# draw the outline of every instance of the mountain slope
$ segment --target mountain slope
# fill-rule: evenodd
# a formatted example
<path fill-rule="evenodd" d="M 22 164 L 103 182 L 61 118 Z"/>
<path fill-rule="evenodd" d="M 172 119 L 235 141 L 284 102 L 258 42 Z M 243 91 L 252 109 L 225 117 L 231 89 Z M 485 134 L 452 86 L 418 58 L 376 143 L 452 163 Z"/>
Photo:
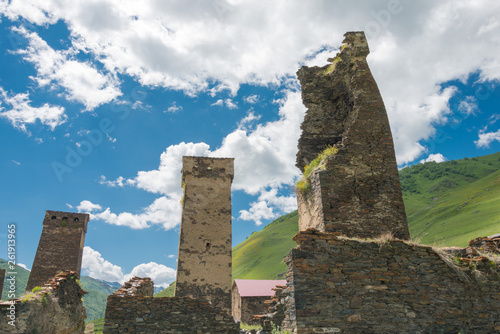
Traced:
<path fill-rule="evenodd" d="M 173 297 L 175 293 L 175 282 L 173 282 L 170 286 L 163 290 L 157 293 L 155 293 L 154 297 Z"/>
<path fill-rule="evenodd" d="M 500 153 L 474 158 L 439 163 L 431 162 L 416 165 L 400 170 L 400 177 L 409 225 L 411 235 L 413 239 L 419 239 L 421 243 L 440 246 L 466 246 L 469 240 L 479 236 L 485 236 L 500 232 Z"/>
<path fill-rule="evenodd" d="M 92 320 L 104 318 L 104 314 L 106 306 L 107 296 L 115 291 L 121 287 L 121 284 L 114 282 L 108 282 L 95 279 L 91 277 L 85 276 L 81 276 L 80 283 L 83 289 L 88 292 L 83 298 L 83 304 L 86 309 L 87 315 L 87 322 Z"/>
<path fill-rule="evenodd" d="M 298 232 L 298 213 L 295 211 L 287 215 L 280 217 L 268 225 L 261 231 L 255 232 L 240 244 L 233 248 L 233 278 L 238 279 L 275 279 L 282 278 L 287 269 L 283 259 L 296 244 L 291 238 Z"/>

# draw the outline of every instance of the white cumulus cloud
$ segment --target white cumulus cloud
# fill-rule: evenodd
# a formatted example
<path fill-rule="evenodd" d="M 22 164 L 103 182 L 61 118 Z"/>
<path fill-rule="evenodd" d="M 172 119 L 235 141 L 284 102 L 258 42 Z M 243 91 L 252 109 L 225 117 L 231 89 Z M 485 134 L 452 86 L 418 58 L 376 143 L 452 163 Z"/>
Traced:
<path fill-rule="evenodd" d="M 482 132 L 478 133 L 479 139 L 475 141 L 474 142 L 478 148 L 488 148 L 490 144 L 494 141 L 500 141 L 500 129 L 495 132 Z"/>
<path fill-rule="evenodd" d="M 32 106 L 29 96 L 29 93 L 22 93 L 11 96 L 0 86 L 0 117 L 4 118 L 10 121 L 12 125 L 26 133 L 30 134 L 26 126 L 28 124 L 34 124 L 38 121 L 42 124 L 49 126 L 52 131 L 56 127 L 66 122 L 67 118 L 64 107 L 51 105 L 46 103 L 39 107 Z M 12 106 L 6 110 L 2 107 L 2 103 Z"/>
<path fill-rule="evenodd" d="M 500 12 L 500 1 L 484 0 L 478 3 L 464 0 L 422 1 L 405 1 L 311 2 L 285 0 L 267 1 L 134 1 L 130 0 L 90 2 L 81 0 L 66 2 L 55 0 L 27 0 L 6 2 L 0 10 L 12 21 L 22 17 L 37 25 L 66 22 L 72 36 L 70 48 L 64 52 L 51 50 L 37 34 L 20 31 L 31 41 L 23 56 L 38 67 L 36 80 L 41 84 L 56 83 L 65 88 L 68 96 L 82 102 L 89 108 L 112 99 L 120 93 L 114 78 L 115 74 L 129 75 L 141 84 L 181 90 L 190 95 L 203 91 L 218 93 L 227 90 L 234 96 L 242 84 L 279 85 L 289 81 L 301 64 L 324 63 L 340 45 L 345 31 L 366 30 L 371 51 L 368 60 L 387 107 L 396 144 L 398 163 L 403 165 L 418 159 L 428 149 L 420 142 L 433 137 L 436 128 L 446 123 L 450 112 L 447 104 L 456 91 L 442 88 L 441 84 L 453 80 L 466 81 L 472 73 L 479 73 L 480 82 L 499 80 L 500 76 L 500 25 L 493 13 Z M 78 63 L 71 56 L 84 51 L 94 63 Z M 474 113 L 474 105 L 467 101 L 461 107 L 464 113 Z M 233 106 L 222 98 L 215 105 Z"/>
<path fill-rule="evenodd" d="M 31 271 L 25 264 L 21 263 L 17 263 L 18 266 L 25 269 L 29 271 Z"/>
<path fill-rule="evenodd" d="M 431 154 L 425 159 L 420 160 L 420 163 L 423 163 L 433 161 L 438 163 L 443 162 L 448 160 L 440 153 L 436 153 L 438 154 Z"/>
<path fill-rule="evenodd" d="M 84 200 L 80 202 L 80 204 L 76 207 L 79 213 L 80 212 L 90 213 L 94 211 L 101 210 L 102 208 L 99 204 L 95 204 L 87 200 Z"/>
<path fill-rule="evenodd" d="M 139 171 L 135 177 L 128 179 L 121 176 L 114 181 L 108 181 L 103 175 L 99 183 L 114 186 L 132 185 L 149 192 L 164 195 L 138 214 L 128 212 L 114 213 L 108 208 L 101 212 L 92 214 L 92 219 L 101 219 L 110 224 L 140 229 L 147 228 L 154 224 L 160 224 L 166 229 L 172 229 L 180 224 L 181 209 L 180 200 L 182 196 L 181 181 L 182 156 L 235 157 L 235 177 L 233 181 L 233 190 L 240 190 L 253 195 L 262 193 L 262 204 L 253 204 L 247 213 L 240 214 L 241 219 L 254 221 L 258 223 L 265 219 L 275 218 L 279 213 L 287 213 L 296 208 L 293 199 L 277 195 L 277 188 L 285 184 L 292 185 L 299 172 L 295 165 L 296 145 L 300 131 L 300 126 L 305 110 L 300 97 L 300 91 L 286 91 L 284 98 L 279 101 L 279 120 L 259 125 L 252 131 L 238 129 L 225 137 L 219 149 L 213 150 L 205 143 L 182 143 L 170 146 L 162 153 L 158 169 L 147 171 Z M 268 208 L 266 212 L 264 206 Z"/>
<path fill-rule="evenodd" d="M 118 266 L 111 263 L 103 258 L 101 254 L 97 251 L 86 245 L 84 248 L 82 260 L 82 274 L 92 277 L 96 279 L 114 282 L 123 282 L 123 275 L 122 268 Z"/>
<path fill-rule="evenodd" d="M 76 50 L 61 51 L 52 49 L 38 34 L 22 27 L 13 29 L 30 41 L 26 49 L 17 50 L 16 53 L 21 54 L 24 59 L 34 64 L 37 71 L 37 76 L 33 78 L 41 87 L 48 85 L 53 88 L 62 87 L 64 90 L 68 100 L 76 101 L 83 104 L 87 110 L 92 110 L 104 103 L 110 102 L 121 95 L 117 79 L 111 74 L 102 74 L 91 62 L 82 62 L 74 59 L 72 53 L 77 52 Z"/>
<path fill-rule="evenodd" d="M 91 219 L 101 219 L 109 224 L 121 226 L 127 226 L 133 229 L 142 229 L 150 227 L 152 225 L 161 225 L 165 230 L 172 229 L 178 225 L 179 225 L 181 215 L 180 196 L 167 197 L 166 195 L 158 198 L 151 204 L 147 207 L 143 209 L 141 213 L 135 214 L 127 212 L 123 212 L 118 214 L 111 212 L 110 208 L 106 208 L 104 211 L 91 215 Z"/>
<path fill-rule="evenodd" d="M 130 273 L 124 275 L 121 267 L 113 264 L 107 260 L 97 251 L 88 246 L 85 245 L 82 260 L 82 275 L 86 275 L 101 280 L 123 283 L 134 276 L 145 277 L 151 278 L 154 282 L 155 286 L 166 288 L 169 284 L 175 280 L 176 273 L 175 269 L 153 262 L 140 264 L 134 267 Z"/>
<path fill-rule="evenodd" d="M 166 288 L 176 279 L 176 270 L 172 268 L 166 266 L 155 262 L 150 262 L 148 263 L 144 263 L 134 267 L 132 271 L 128 274 L 124 276 L 124 281 L 127 281 L 131 278 L 135 276 L 143 277 L 147 277 L 151 278 L 154 282 L 155 286 Z"/>

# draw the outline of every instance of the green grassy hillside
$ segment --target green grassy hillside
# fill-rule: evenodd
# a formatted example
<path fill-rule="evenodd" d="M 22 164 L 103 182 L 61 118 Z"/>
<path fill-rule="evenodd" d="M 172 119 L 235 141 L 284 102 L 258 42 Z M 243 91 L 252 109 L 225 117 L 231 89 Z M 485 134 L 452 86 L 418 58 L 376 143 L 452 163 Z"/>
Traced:
<path fill-rule="evenodd" d="M 92 321 L 92 320 L 104 318 L 104 314 L 106 305 L 107 296 L 115 291 L 121 287 L 121 284 L 112 281 L 112 283 L 95 279 L 87 276 L 81 276 L 80 283 L 83 289 L 88 292 L 83 298 L 83 304 L 86 309 L 87 317 L 86 321 Z"/>
<path fill-rule="evenodd" d="M 279 218 L 268 225 L 261 231 L 255 232 L 240 244 L 233 248 L 233 278 L 240 279 L 277 279 L 282 278 L 287 269 L 283 261 L 284 257 L 288 255 L 289 251 L 297 244 L 291 239 L 298 231 L 298 216 L 297 211 L 295 211 Z"/>
<path fill-rule="evenodd" d="M 173 282 L 170 286 L 163 290 L 155 294 L 154 297 L 173 297 L 175 292 L 175 282 Z"/>
<path fill-rule="evenodd" d="M 485 236 L 500 232 L 500 153 L 480 157 L 439 163 L 431 162 L 415 165 L 401 170 L 400 175 L 402 190 L 412 239 L 418 239 L 425 244 L 441 246 L 466 246 L 470 239 L 480 236 Z"/>

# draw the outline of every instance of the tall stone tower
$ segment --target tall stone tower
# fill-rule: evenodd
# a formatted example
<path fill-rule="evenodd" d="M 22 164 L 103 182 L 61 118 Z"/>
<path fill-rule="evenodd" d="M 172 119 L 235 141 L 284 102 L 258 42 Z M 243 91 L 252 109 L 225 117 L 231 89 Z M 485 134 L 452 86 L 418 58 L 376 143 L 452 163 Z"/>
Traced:
<path fill-rule="evenodd" d="M 75 271 L 80 275 L 85 236 L 89 219 L 89 214 L 81 213 L 73 213 L 54 211 L 46 211 L 45 217 L 43 221 L 43 228 L 39 243 L 26 289 L 27 291 L 31 291 L 35 286 L 43 286 L 47 280 L 51 278 L 59 272 L 67 270 Z"/>
<path fill-rule="evenodd" d="M 401 239 L 409 239 L 409 234 L 395 156 L 393 140 L 384 104 L 376 83 L 371 73 L 366 60 L 369 50 L 364 32 L 347 32 L 340 53 L 334 58 L 328 60 L 332 63 L 321 67 L 302 67 L 297 73 L 302 89 L 302 98 L 307 110 L 302 126 L 302 134 L 299 140 L 296 166 L 303 171 L 305 166 L 311 162 L 328 146 L 334 147 L 337 153 L 328 157 L 308 176 L 308 188 L 297 191 L 299 209 L 299 230 L 310 228 L 328 232 L 339 232 L 350 237 L 375 237 L 388 232 Z"/>
<path fill-rule="evenodd" d="M 208 300 L 215 306 L 220 306 L 231 311 L 232 256 L 231 186 L 234 175 L 234 158 L 183 157 L 182 180 L 184 191 L 183 207 L 181 225 L 175 296 L 186 296 Z"/>

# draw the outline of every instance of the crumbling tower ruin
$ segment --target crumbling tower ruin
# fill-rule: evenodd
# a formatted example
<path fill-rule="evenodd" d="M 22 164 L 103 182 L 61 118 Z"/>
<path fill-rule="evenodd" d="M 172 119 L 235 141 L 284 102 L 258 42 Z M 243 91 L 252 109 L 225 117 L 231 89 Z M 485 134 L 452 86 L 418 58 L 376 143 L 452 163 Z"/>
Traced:
<path fill-rule="evenodd" d="M 0 269 L 0 300 L 2 299 L 2 295 L 3 291 L 5 278 L 6 276 L 6 269 Z"/>
<path fill-rule="evenodd" d="M 188 296 L 194 298 L 207 300 L 220 307 L 231 310 L 232 256 L 231 193 L 231 185 L 234 175 L 234 158 L 183 157 L 182 181 L 184 189 L 183 207 L 180 236 L 175 297 L 181 297 Z"/>
<path fill-rule="evenodd" d="M 85 236 L 89 219 L 89 214 L 81 213 L 73 213 L 54 211 L 46 211 L 45 217 L 43 221 L 43 228 L 32 268 L 27 285 L 26 290 L 30 291 L 37 286 L 43 286 L 51 278 L 62 271 L 74 271 L 80 275 Z"/>
<path fill-rule="evenodd" d="M 333 147 L 337 154 L 329 156 L 320 168 L 315 169 L 308 177 L 310 188 L 297 192 L 299 211 L 299 230 L 303 231 L 309 228 L 327 232 L 339 232 L 350 237 L 372 238 L 387 233 L 392 233 L 396 238 L 409 239 L 409 234 L 400 185 L 391 132 L 384 104 L 376 83 L 371 73 L 366 60 L 369 50 L 364 32 L 347 32 L 340 53 L 333 59 L 329 59 L 332 64 L 321 67 L 302 67 L 297 73 L 302 89 L 303 104 L 308 108 L 302 127 L 302 135 L 299 140 L 296 166 L 303 171 L 305 166 L 310 163 L 327 147 Z"/>

